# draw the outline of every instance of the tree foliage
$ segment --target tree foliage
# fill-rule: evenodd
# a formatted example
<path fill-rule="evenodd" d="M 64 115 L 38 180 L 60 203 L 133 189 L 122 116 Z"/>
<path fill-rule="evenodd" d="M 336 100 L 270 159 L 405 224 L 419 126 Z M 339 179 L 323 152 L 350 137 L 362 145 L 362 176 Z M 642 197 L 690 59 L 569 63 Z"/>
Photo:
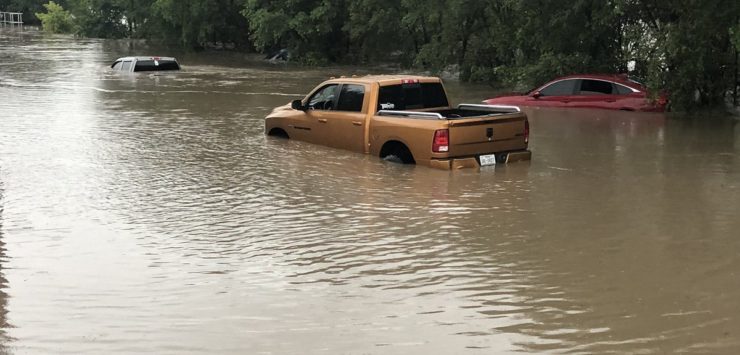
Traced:
<path fill-rule="evenodd" d="M 48 0 L 0 0 L 0 11 L 14 12 L 18 12 L 26 14 L 32 14 L 41 13 L 46 10 L 44 6 Z M 25 23 L 36 25 L 40 24 L 40 19 L 34 16 L 25 16 L 23 19 Z M 66 4 L 64 0 L 58 0 L 56 3 L 64 7 Z"/>
<path fill-rule="evenodd" d="M 640 32 L 631 41 L 636 42 L 641 38 L 648 38 L 642 52 L 637 52 L 638 60 L 644 62 L 645 73 L 652 88 L 665 88 L 670 92 L 674 108 L 681 109 L 690 109 L 697 106 L 715 106 L 721 104 L 727 100 L 729 92 L 734 90 L 737 84 L 735 74 L 737 70 L 737 47 L 733 46 L 731 34 L 733 27 L 737 26 L 740 13 L 740 2 L 724 0 L 708 0 L 704 1 L 690 0 L 670 1 L 666 0 L 638 1 L 623 1 Z"/>
<path fill-rule="evenodd" d="M 45 13 L 35 13 L 36 17 L 40 19 L 44 31 L 52 33 L 68 33 L 72 31 L 74 25 L 72 15 L 60 5 L 52 1 L 42 6 L 48 11 Z"/>
<path fill-rule="evenodd" d="M 347 28 L 349 13 L 348 6 L 351 0 L 246 0 L 242 14 L 249 20 L 250 38 L 257 49 L 264 51 L 271 51 L 281 48 L 289 48 L 306 62 L 318 64 L 339 61 L 348 56 L 350 42 Z"/>
<path fill-rule="evenodd" d="M 291 51 L 292 57 L 308 64 L 393 62 L 433 72 L 458 73 L 461 79 L 520 89 L 537 85 L 555 76 L 582 72 L 621 73 L 628 72 L 644 79 L 655 92 L 669 92 L 675 109 L 720 105 L 737 92 L 738 52 L 740 48 L 740 2 L 733 0 L 574 0 L 567 3 L 553 0 L 58 0 L 60 5 L 70 9 L 77 32 L 82 35 L 96 37 L 129 37 L 161 40 L 188 48 L 203 48 L 209 46 L 244 48 L 268 53 L 284 48 Z M 0 0 L 0 9 L 40 12 L 42 0 Z"/>
<path fill-rule="evenodd" d="M 76 32 L 82 36 L 91 37 L 124 38 L 127 34 L 127 30 L 122 20 L 124 12 L 124 8 L 119 5 L 119 1 L 111 0 L 79 0 L 75 1 L 68 1 L 72 7 L 73 14 L 75 15 L 77 26 Z"/>
<path fill-rule="evenodd" d="M 150 5 L 151 12 L 148 20 L 147 37 L 162 38 L 186 47 L 195 48 L 202 48 L 208 44 L 223 44 L 228 43 L 238 47 L 243 47 L 247 45 L 247 19 L 239 14 L 243 4 L 230 0 L 156 0 Z"/>

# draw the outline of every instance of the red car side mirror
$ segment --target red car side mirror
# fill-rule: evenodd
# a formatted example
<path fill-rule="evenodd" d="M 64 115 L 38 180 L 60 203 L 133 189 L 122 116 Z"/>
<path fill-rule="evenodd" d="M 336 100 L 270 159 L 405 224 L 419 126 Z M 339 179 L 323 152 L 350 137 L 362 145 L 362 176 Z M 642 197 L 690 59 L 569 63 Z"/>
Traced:
<path fill-rule="evenodd" d="M 538 91 L 536 91 L 531 94 L 531 95 L 533 98 L 538 99 L 542 96 L 540 92 Z"/>

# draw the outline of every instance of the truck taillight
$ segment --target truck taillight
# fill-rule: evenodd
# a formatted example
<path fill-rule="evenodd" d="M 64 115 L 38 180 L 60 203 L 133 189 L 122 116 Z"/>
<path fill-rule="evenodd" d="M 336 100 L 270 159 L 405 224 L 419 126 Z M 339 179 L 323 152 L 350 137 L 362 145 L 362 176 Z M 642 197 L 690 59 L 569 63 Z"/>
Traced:
<path fill-rule="evenodd" d="M 435 131 L 432 149 L 432 151 L 436 153 L 445 152 L 449 151 L 449 129 L 439 130 Z"/>
<path fill-rule="evenodd" d="M 525 120 L 524 137 L 525 143 L 529 144 L 530 126 L 528 120 Z"/>

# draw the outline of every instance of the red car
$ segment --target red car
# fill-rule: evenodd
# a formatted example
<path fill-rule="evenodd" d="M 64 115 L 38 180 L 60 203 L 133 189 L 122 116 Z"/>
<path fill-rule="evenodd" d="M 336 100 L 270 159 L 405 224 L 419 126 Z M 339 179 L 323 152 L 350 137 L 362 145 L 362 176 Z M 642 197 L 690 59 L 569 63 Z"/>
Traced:
<path fill-rule="evenodd" d="M 524 106 L 611 109 L 615 110 L 661 112 L 665 111 L 667 100 L 664 95 L 652 102 L 648 97 L 646 87 L 639 83 L 630 79 L 625 75 L 573 75 L 555 79 L 542 86 L 523 95 L 507 96 L 501 96 L 485 100 L 486 104 Z"/>

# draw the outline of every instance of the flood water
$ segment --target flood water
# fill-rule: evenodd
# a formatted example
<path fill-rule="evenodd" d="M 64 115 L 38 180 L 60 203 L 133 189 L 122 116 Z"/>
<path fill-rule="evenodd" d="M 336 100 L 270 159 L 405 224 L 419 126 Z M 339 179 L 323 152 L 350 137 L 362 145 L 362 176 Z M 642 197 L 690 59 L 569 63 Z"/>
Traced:
<path fill-rule="evenodd" d="M 588 110 L 530 110 L 532 161 L 488 169 L 449 172 L 382 162 L 379 158 L 298 142 L 266 138 L 262 121 L 271 108 L 298 98 L 327 77 L 393 71 L 363 68 L 307 68 L 259 63 L 237 54 L 177 54 L 185 70 L 175 74 L 118 75 L 107 70 L 114 58 L 151 49 L 123 42 L 77 39 L 0 29 L 0 353 L 321 354 L 691 353 L 702 354 L 740 354 L 740 125 L 723 118 L 676 120 L 660 115 Z M 488 87 L 447 82 L 454 102 L 478 102 L 493 93 Z"/>

